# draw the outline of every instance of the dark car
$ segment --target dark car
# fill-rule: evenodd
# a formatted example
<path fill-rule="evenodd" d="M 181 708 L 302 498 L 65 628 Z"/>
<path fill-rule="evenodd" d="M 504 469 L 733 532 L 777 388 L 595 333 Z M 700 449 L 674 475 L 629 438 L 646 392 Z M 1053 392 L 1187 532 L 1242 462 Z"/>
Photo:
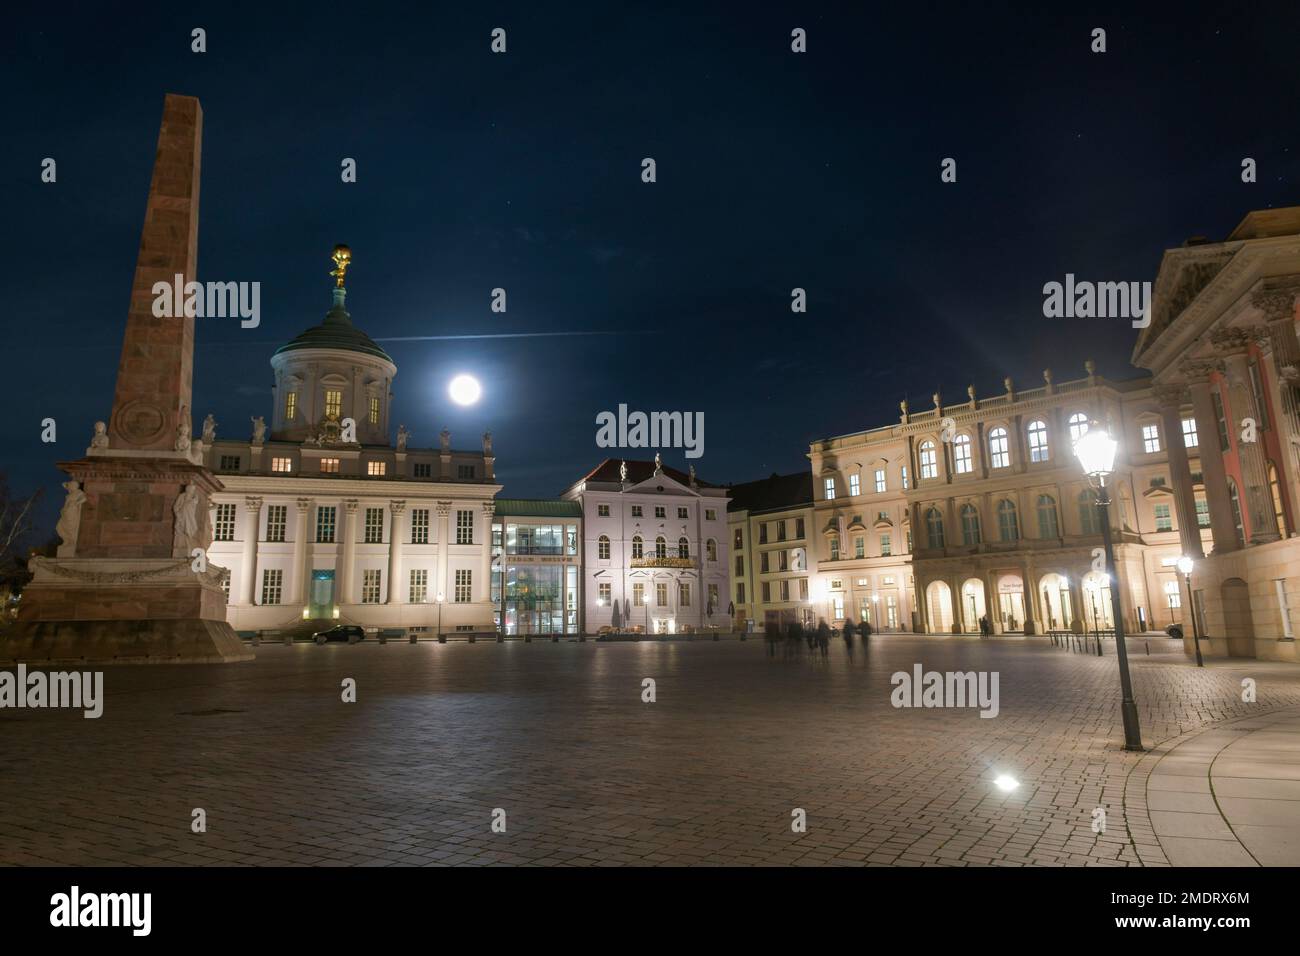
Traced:
<path fill-rule="evenodd" d="M 354 625 L 336 625 L 330 629 L 312 634 L 316 644 L 324 644 L 328 642 L 345 642 L 352 644 L 364 641 L 364 631 L 362 627 Z"/>

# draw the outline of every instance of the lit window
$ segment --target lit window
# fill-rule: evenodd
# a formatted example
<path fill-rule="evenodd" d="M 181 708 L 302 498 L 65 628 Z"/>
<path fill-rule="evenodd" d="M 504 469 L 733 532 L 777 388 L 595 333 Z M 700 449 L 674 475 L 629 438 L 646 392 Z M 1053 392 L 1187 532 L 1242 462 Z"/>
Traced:
<path fill-rule="evenodd" d="M 905 465 L 901 467 L 901 485 L 903 490 L 909 490 L 909 476 L 908 467 Z"/>
<path fill-rule="evenodd" d="M 1068 422 L 1069 434 L 1071 443 L 1075 442 L 1087 432 L 1089 427 L 1089 421 L 1086 415 L 1081 412 L 1076 412 L 1069 417 Z"/>
<path fill-rule="evenodd" d="M 1281 493 L 1278 471 L 1272 462 L 1268 462 L 1268 479 L 1272 502 L 1278 531 L 1283 538 L 1288 537 L 1288 531 Z"/>
<path fill-rule="evenodd" d="M 1027 430 L 1031 462 L 1043 462 L 1048 461 L 1050 457 L 1046 424 L 1040 420 L 1035 420 L 1029 424 Z"/>
<path fill-rule="evenodd" d="M 1197 522 L 1198 528 L 1210 528 L 1210 518 L 1207 499 L 1201 495 L 1195 496 L 1195 503 Z"/>
<path fill-rule="evenodd" d="M 411 544 L 427 544 L 429 539 L 429 523 L 430 513 L 429 509 L 414 509 L 411 513 Z"/>
<path fill-rule="evenodd" d="M 1005 542 L 1013 542 L 1019 539 L 1018 517 L 1014 503 L 1007 499 L 1003 499 L 997 506 L 1000 539 Z"/>
<path fill-rule="evenodd" d="M 414 569 L 410 571 L 409 594 L 409 603 L 420 604 L 427 602 L 427 587 L 428 573 L 426 569 Z"/>
<path fill-rule="evenodd" d="M 264 569 L 263 574 L 261 605 L 280 605 L 282 596 L 283 571 L 279 569 Z"/>
<path fill-rule="evenodd" d="M 285 406 L 285 419 L 288 421 L 294 421 L 296 418 L 297 402 L 297 392 L 289 392 L 286 397 Z"/>
<path fill-rule="evenodd" d="M 960 513 L 963 541 L 963 546 L 975 546 L 981 544 L 981 534 L 979 518 L 977 510 L 972 504 L 968 503 L 962 506 Z"/>
<path fill-rule="evenodd" d="M 656 583 L 656 604 L 660 607 L 666 607 L 668 604 L 668 587 L 667 583 Z M 766 589 L 767 585 L 765 584 L 765 590 L 764 599 L 767 599 Z"/>
<path fill-rule="evenodd" d="M 612 584 L 607 582 L 598 583 L 598 604 L 602 607 L 608 607 L 612 602 Z"/>
<path fill-rule="evenodd" d="M 609 504 L 598 504 L 598 509 L 597 513 L 599 517 L 609 517 L 611 513 Z"/>
<path fill-rule="evenodd" d="M 689 583 L 679 583 L 679 607 L 689 607 L 691 604 L 691 587 Z"/>
<path fill-rule="evenodd" d="M 937 461 L 936 448 L 934 442 L 927 440 L 920 445 L 920 478 L 925 479 L 932 479 L 937 477 Z"/>
<path fill-rule="evenodd" d="M 267 534 L 266 541 L 271 542 L 284 542 L 287 519 L 287 505 L 270 505 L 267 511 Z"/>
<path fill-rule="evenodd" d="M 944 549 L 944 533 L 942 517 L 938 509 L 932 507 L 927 510 L 925 517 L 927 530 L 928 547 L 934 549 Z"/>
<path fill-rule="evenodd" d="M 325 408 L 326 416 L 332 418 L 338 418 L 341 413 L 342 394 L 341 390 L 326 390 L 325 395 Z"/>
<path fill-rule="evenodd" d="M 657 536 L 655 544 L 655 557 L 659 559 L 664 559 L 667 557 L 666 540 L 663 536 Z"/>
<path fill-rule="evenodd" d="M 610 560 L 610 540 L 608 536 L 602 535 L 598 539 L 598 558 L 602 560 Z"/>
<path fill-rule="evenodd" d="M 882 493 L 886 491 L 886 473 L 884 469 L 876 469 L 874 476 L 874 484 L 876 493 Z"/>
<path fill-rule="evenodd" d="M 638 535 L 633 537 L 632 542 L 632 559 L 641 559 L 643 556 L 643 540 L 641 536 Z"/>
<path fill-rule="evenodd" d="M 468 510 L 457 510 L 456 544 L 460 545 L 473 544 L 473 512 Z"/>
<path fill-rule="evenodd" d="M 1173 529 L 1170 504 L 1165 503 L 1154 505 L 1155 527 L 1156 531 L 1172 531 Z"/>
<path fill-rule="evenodd" d="M 1196 422 L 1194 418 L 1182 419 L 1182 429 L 1185 448 L 1193 448 L 1198 447 L 1198 438 Z"/>
<path fill-rule="evenodd" d="M 1037 509 L 1040 538 L 1054 538 L 1059 537 L 1059 525 L 1055 500 L 1051 495 L 1038 495 L 1037 502 Z"/>
<path fill-rule="evenodd" d="M 989 439 L 990 463 L 993 468 L 1003 468 L 1009 466 L 1008 433 L 1004 427 L 996 427 L 990 433 Z"/>
<path fill-rule="evenodd" d="M 292 462 L 291 458 L 283 457 L 276 457 L 272 459 L 272 472 L 285 473 L 291 472 L 292 468 Z"/>
<path fill-rule="evenodd" d="M 363 571 L 362 594 L 362 604 L 378 604 L 380 600 L 381 572 L 376 569 Z"/>
<path fill-rule="evenodd" d="M 471 601 L 472 587 L 472 572 L 467 569 L 458 569 L 455 573 L 455 580 L 454 603 L 468 603 Z"/>
<path fill-rule="evenodd" d="M 367 463 L 367 472 L 369 476 L 384 476 L 386 473 L 386 462 L 382 461 L 371 461 Z"/>
<path fill-rule="evenodd" d="M 323 473 L 338 473 L 340 469 L 340 459 L 336 458 L 320 458 L 320 471 Z"/>
<path fill-rule="evenodd" d="M 214 539 L 218 541 L 234 541 L 234 536 L 236 505 L 232 504 L 219 504 L 216 508 L 216 519 L 214 525 Z"/>
<path fill-rule="evenodd" d="M 856 473 L 849 474 L 849 494 L 852 496 L 858 496 L 860 493 L 860 476 Z"/>
<path fill-rule="evenodd" d="M 880 546 L 880 556 L 891 556 L 891 536 L 888 534 L 882 534 L 879 536 Z"/>
<path fill-rule="evenodd" d="M 838 534 L 832 534 L 829 541 L 830 551 L 830 556 L 831 560 L 838 560 L 840 556 L 840 540 Z"/>
<path fill-rule="evenodd" d="M 1143 443 L 1144 452 L 1148 454 L 1156 453 L 1160 451 L 1160 443 L 1158 427 L 1156 424 L 1149 424 L 1142 426 L 1141 430 Z"/>
<path fill-rule="evenodd" d="M 321 543 L 333 543 L 335 539 L 336 517 L 336 507 L 319 507 L 317 511 L 317 529 L 316 542 Z"/>
<path fill-rule="evenodd" d="M 715 540 L 711 538 L 706 541 L 706 559 L 710 562 L 716 562 L 718 559 L 717 548 L 717 544 Z"/>
<path fill-rule="evenodd" d="M 971 439 L 969 435 L 962 434 L 955 437 L 953 444 L 953 449 L 955 470 L 959 474 L 970 473 L 973 469 Z"/>
<path fill-rule="evenodd" d="M 824 479 L 825 498 L 828 500 L 833 500 L 836 495 L 835 483 L 833 477 L 828 477 Z"/>
<path fill-rule="evenodd" d="M 380 399 L 376 396 L 370 396 L 368 406 L 368 419 L 370 424 L 377 425 L 380 420 Z"/>
<path fill-rule="evenodd" d="M 364 527 L 364 543 L 383 543 L 383 508 L 366 508 L 365 512 Z"/>
<path fill-rule="evenodd" d="M 645 606 L 645 587 L 643 583 L 634 583 L 632 591 L 632 602 L 634 607 L 641 607 Z M 739 600 L 743 602 L 743 585 L 739 592 L 740 596 Z"/>

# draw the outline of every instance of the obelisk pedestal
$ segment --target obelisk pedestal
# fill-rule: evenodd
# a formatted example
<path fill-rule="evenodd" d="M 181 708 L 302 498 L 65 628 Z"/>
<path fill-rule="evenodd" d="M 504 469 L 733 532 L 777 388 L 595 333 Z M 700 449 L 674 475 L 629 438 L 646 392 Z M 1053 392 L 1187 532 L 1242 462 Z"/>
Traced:
<path fill-rule="evenodd" d="M 202 111 L 196 98 L 167 94 L 110 416 L 106 425 L 100 422 L 84 458 L 58 463 L 71 478 L 57 530 L 62 542 L 55 559 L 33 559 L 34 577 L 24 590 L 16 636 L 0 644 L 0 663 L 202 663 L 253 659 L 227 622 L 221 568 L 206 564 L 206 551 L 211 542 L 210 496 L 223 486 L 202 464 L 201 447 L 192 440 L 191 407 L 194 317 L 183 315 L 154 316 L 155 283 L 193 282 L 196 274 Z"/>

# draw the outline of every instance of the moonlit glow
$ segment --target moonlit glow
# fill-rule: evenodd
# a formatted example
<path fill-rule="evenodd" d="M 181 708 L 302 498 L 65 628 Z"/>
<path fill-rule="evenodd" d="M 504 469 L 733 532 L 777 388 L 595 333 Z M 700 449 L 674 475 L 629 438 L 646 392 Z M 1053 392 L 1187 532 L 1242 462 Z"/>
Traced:
<path fill-rule="evenodd" d="M 460 405 L 465 406 L 471 405 L 478 401 L 481 394 L 481 386 L 475 378 L 469 375 L 461 374 L 452 379 L 449 386 L 449 394 L 453 401 Z"/>
<path fill-rule="evenodd" d="M 1010 792 L 1014 790 L 1019 786 L 1019 781 L 1008 775 L 1004 774 L 999 776 L 995 779 L 994 783 L 999 789 L 1005 792 Z"/>

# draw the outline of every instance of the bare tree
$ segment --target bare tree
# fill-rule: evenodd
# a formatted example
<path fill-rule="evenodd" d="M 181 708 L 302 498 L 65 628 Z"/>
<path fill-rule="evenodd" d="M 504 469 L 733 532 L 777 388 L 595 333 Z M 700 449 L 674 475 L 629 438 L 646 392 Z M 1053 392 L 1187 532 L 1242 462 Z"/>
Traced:
<path fill-rule="evenodd" d="M 25 547 L 32 532 L 36 505 L 42 495 L 40 489 L 24 497 L 16 494 L 10 488 L 7 475 L 0 471 L 0 620 L 6 615 L 11 595 L 22 587 L 30 575 L 27 568 Z"/>

